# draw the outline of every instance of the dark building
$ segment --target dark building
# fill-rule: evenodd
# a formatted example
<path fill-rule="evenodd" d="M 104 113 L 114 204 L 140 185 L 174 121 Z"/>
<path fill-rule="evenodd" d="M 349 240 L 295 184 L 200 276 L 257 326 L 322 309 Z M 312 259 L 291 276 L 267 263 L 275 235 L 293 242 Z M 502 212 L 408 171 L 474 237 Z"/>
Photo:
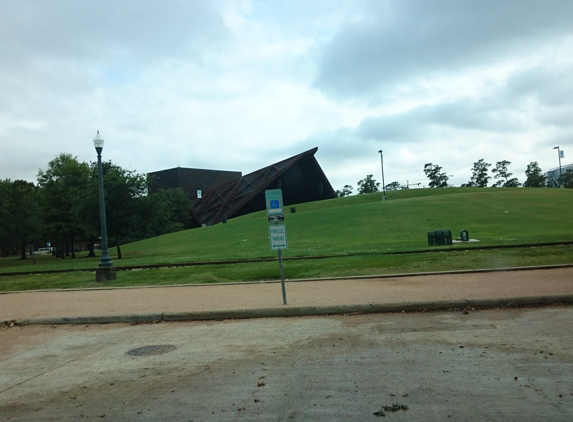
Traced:
<path fill-rule="evenodd" d="M 285 206 L 294 204 L 335 198 L 336 194 L 314 156 L 318 147 L 307 151 L 243 176 L 238 172 L 177 168 L 149 174 L 160 178 L 158 183 L 152 182 L 151 193 L 161 189 L 181 187 L 193 201 L 193 225 L 197 227 L 203 225 L 213 225 L 230 218 L 251 213 L 265 209 L 265 190 L 280 188 L 283 193 L 283 201 Z M 202 198 L 197 198 L 197 190 L 202 190 Z"/>
<path fill-rule="evenodd" d="M 242 177 L 242 172 L 214 170 L 176 167 L 171 169 L 148 173 L 148 177 L 152 177 L 152 182 L 150 188 L 150 193 L 155 193 L 161 189 L 168 189 L 181 187 L 186 194 L 192 199 L 196 198 L 198 189 L 203 191 Z"/>

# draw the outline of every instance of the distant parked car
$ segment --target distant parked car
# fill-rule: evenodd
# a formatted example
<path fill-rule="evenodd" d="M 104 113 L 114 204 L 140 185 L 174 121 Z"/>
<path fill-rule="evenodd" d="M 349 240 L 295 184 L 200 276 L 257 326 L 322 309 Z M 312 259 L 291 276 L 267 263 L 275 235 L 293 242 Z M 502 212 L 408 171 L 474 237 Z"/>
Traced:
<path fill-rule="evenodd" d="M 55 247 L 47 247 L 43 248 L 40 248 L 35 251 L 34 250 L 34 255 L 52 255 L 53 251 L 54 253 L 56 249 Z"/>

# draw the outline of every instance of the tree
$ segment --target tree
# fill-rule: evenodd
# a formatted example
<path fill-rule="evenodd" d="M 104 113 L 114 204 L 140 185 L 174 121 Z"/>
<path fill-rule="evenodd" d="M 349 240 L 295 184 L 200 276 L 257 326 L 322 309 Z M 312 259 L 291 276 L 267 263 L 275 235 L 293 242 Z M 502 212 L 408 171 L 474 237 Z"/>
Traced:
<path fill-rule="evenodd" d="M 89 167 L 85 162 L 80 162 L 69 154 L 62 153 L 48 163 L 48 167 L 45 171 L 40 169 L 37 176 L 40 189 L 40 201 L 42 209 L 42 214 L 48 235 L 61 241 L 64 250 L 66 241 L 71 242 L 71 256 L 75 258 L 73 246 L 75 238 L 86 231 L 86 220 L 82 213 L 84 201 L 89 195 Z"/>
<path fill-rule="evenodd" d="M 546 177 L 543 173 L 537 162 L 536 161 L 530 163 L 527 167 L 525 173 L 527 178 L 523 185 L 525 187 L 545 187 Z"/>
<path fill-rule="evenodd" d="M 378 188 L 380 185 L 380 183 L 375 181 L 372 174 L 365 176 L 365 179 L 360 180 L 358 183 L 358 194 L 364 194 L 378 192 Z"/>
<path fill-rule="evenodd" d="M 161 190 L 144 198 L 147 219 L 143 218 L 140 226 L 143 230 L 140 235 L 143 237 L 149 237 L 162 235 L 191 228 L 192 216 L 191 218 L 192 205 L 191 201 L 182 188 Z"/>
<path fill-rule="evenodd" d="M 400 185 L 400 183 L 396 181 L 390 183 L 384 187 L 388 191 L 392 191 L 402 189 L 404 189 L 404 187 Z"/>
<path fill-rule="evenodd" d="M 430 181 L 429 186 L 432 188 L 444 188 L 448 187 L 447 181 L 450 180 L 446 173 L 442 172 L 442 167 L 435 165 L 431 163 L 427 163 L 424 167 L 424 172 Z"/>
<path fill-rule="evenodd" d="M 11 219 L 12 224 L 17 228 L 15 235 L 20 242 L 21 250 L 21 259 L 26 259 L 26 251 L 28 242 L 34 243 L 39 239 L 41 230 L 40 213 L 40 208 L 38 200 L 38 190 L 34 184 L 23 180 L 15 180 L 13 183 L 14 201 L 15 211 Z"/>
<path fill-rule="evenodd" d="M 0 181 L 0 220 L 2 223 L 0 226 L 0 243 L 4 248 L 19 249 L 21 254 L 21 259 L 26 259 L 26 251 L 28 243 L 35 243 L 39 238 L 41 228 L 40 219 L 40 213 L 36 186 L 32 183 L 21 180 L 12 181 L 8 180 Z"/>
<path fill-rule="evenodd" d="M 518 187 L 522 185 L 516 178 L 509 179 L 513 174 L 508 171 L 508 166 L 512 163 L 506 160 L 502 160 L 504 161 L 497 162 L 495 167 L 491 171 L 495 174 L 494 178 L 501 179 L 492 185 L 492 187 Z M 505 182 L 501 180 L 505 178 Z"/>
<path fill-rule="evenodd" d="M 138 174 L 134 171 L 124 169 L 110 161 L 102 162 L 106 213 L 107 231 L 113 236 L 117 250 L 117 258 L 122 259 L 121 246 L 121 239 L 131 235 L 132 231 L 137 231 L 141 220 L 140 215 L 146 212 L 142 198 L 147 195 L 148 185 L 146 175 Z M 98 176 L 97 162 L 91 162 L 90 167 L 90 198 L 88 207 L 91 211 L 91 227 L 100 228 L 100 220 L 98 203 L 99 199 Z"/>
<path fill-rule="evenodd" d="M 565 188 L 573 188 L 573 170 L 569 169 L 562 174 L 561 180 Z"/>
<path fill-rule="evenodd" d="M 353 187 L 350 185 L 343 185 L 345 186 L 341 189 L 343 190 L 336 190 L 336 193 L 338 197 L 343 197 L 350 196 L 352 193 Z"/>
<path fill-rule="evenodd" d="M 462 187 L 487 187 L 488 182 L 491 177 L 488 174 L 488 169 L 491 165 L 490 163 L 486 163 L 483 158 L 477 161 L 479 162 L 474 162 L 472 170 L 472 176 L 470 181 L 466 184 L 462 185 Z"/>

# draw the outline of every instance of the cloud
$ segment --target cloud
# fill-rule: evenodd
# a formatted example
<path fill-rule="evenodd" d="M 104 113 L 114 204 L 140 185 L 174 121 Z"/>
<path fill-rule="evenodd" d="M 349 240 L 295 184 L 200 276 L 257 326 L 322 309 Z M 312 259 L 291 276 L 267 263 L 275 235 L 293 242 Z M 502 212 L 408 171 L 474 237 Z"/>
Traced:
<path fill-rule="evenodd" d="M 251 0 L 180 1 L 125 3 L 106 0 L 74 2 L 31 0 L 23 3 L 2 2 L 0 11 L 0 177 L 35 179 L 36 172 L 62 151 L 86 161 L 94 160 L 93 138 L 99 129 L 105 139 L 104 158 L 141 173 L 179 166 L 250 172 L 316 146 L 320 147 L 316 157 L 335 187 L 356 183 L 367 174 L 380 174 L 379 150 L 383 148 L 387 181 L 425 180 L 423 165 L 430 161 L 443 167 L 457 184 L 468 182 L 472 163 L 483 157 L 490 162 L 508 159 L 516 176 L 532 160 L 538 160 L 544 169 L 555 165 L 554 145 L 569 150 L 573 133 L 571 126 L 573 51 L 571 2 L 512 1 L 498 2 L 397 0 L 348 2 L 340 0 L 292 1 L 282 3 Z"/>
<path fill-rule="evenodd" d="M 323 48 L 314 85 L 329 94 L 344 98 L 374 95 L 372 91 L 385 93 L 398 85 L 405 84 L 440 73 L 448 74 L 518 57 L 569 35 L 573 32 L 573 3 L 567 0 L 542 2 L 513 0 L 500 2 L 495 0 L 475 1 L 446 0 L 438 2 L 430 2 L 423 0 L 402 0 L 385 2 L 368 1 L 361 19 L 347 23 Z"/>
<path fill-rule="evenodd" d="M 58 58 L 64 60 L 107 60 L 111 58 L 142 62 L 155 61 L 162 58 L 186 57 L 225 35 L 226 31 L 220 15 L 212 6 L 212 2 L 168 0 L 160 3 L 150 0 L 142 0 L 137 3 L 117 2 L 109 0 L 74 2 L 59 0 L 47 2 L 31 0 L 24 3 L 3 2 L 0 23 L 0 36 L 8 41 L 1 44 L 1 52 L 13 60 L 20 58 L 18 65 L 25 61 L 40 57 Z"/>

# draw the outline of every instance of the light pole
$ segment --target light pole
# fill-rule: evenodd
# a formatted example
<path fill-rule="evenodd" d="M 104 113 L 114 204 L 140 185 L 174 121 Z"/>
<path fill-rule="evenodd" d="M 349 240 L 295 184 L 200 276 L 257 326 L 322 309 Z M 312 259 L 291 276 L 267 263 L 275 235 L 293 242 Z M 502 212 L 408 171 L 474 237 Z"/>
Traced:
<path fill-rule="evenodd" d="M 561 152 L 559 146 L 557 146 L 552 149 L 557 149 L 558 151 L 559 164 L 560 174 L 559 184 L 560 188 L 564 188 L 564 186 L 562 176 L 561 157 Z"/>
<path fill-rule="evenodd" d="M 382 178 L 383 190 L 383 194 L 382 201 L 386 201 L 386 195 L 384 178 L 384 174 L 383 159 L 383 151 L 381 150 L 379 150 L 379 152 L 381 156 L 381 162 Z"/>
<path fill-rule="evenodd" d="M 99 282 L 116 279 L 116 272 L 108 252 L 108 244 L 106 223 L 105 204 L 103 181 L 103 176 L 101 155 L 103 148 L 104 140 L 97 130 L 97 135 L 93 140 L 95 148 L 97 152 L 98 160 L 98 173 L 99 195 L 100 218 L 101 232 L 101 246 L 102 250 L 101 257 L 98 267 L 96 270 L 96 281 Z"/>

